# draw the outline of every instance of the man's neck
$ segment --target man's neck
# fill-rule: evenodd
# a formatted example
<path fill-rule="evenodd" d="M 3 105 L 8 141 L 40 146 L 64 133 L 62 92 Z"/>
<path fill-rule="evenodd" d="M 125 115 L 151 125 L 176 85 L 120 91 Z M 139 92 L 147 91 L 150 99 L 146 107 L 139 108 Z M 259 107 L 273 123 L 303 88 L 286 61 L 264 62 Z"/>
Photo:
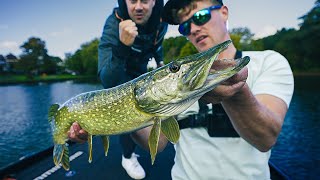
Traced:
<path fill-rule="evenodd" d="M 221 52 L 219 56 L 218 55 L 218 59 L 234 59 L 236 54 L 237 49 L 235 47 L 232 42 L 228 47 L 228 48 Z"/>

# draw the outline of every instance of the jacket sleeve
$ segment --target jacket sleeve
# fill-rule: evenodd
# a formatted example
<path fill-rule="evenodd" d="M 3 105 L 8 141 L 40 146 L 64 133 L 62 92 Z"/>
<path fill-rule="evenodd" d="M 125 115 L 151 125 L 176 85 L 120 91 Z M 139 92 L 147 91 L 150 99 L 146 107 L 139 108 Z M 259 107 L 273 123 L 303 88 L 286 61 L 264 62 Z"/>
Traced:
<path fill-rule="evenodd" d="M 156 44 L 155 51 L 156 51 L 154 57 L 158 67 L 159 67 L 161 62 L 163 63 L 163 48 L 162 44 L 164 39 L 164 37 L 167 31 L 168 25 L 167 23 L 162 22 L 160 26 L 159 33 Z"/>
<path fill-rule="evenodd" d="M 130 53 L 130 47 L 126 46 L 120 42 L 119 37 L 119 22 L 113 13 L 106 21 L 103 30 L 102 37 L 101 37 L 98 49 L 98 75 L 104 88 L 109 88 L 123 83 L 127 81 L 126 70 L 126 60 Z"/>

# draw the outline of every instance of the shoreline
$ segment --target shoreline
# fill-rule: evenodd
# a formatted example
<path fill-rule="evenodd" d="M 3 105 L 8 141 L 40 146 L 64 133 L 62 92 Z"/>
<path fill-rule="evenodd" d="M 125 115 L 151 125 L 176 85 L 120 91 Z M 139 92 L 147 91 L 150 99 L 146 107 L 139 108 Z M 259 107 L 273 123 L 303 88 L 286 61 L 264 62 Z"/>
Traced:
<path fill-rule="evenodd" d="M 304 77 L 311 76 L 320 76 L 320 72 L 293 72 L 294 77 L 299 77 L 306 76 Z"/>
<path fill-rule="evenodd" d="M 5 76 L 0 76 L 0 86 L 10 85 L 27 84 L 37 83 L 44 82 L 58 82 L 72 80 L 86 81 L 90 81 L 99 82 L 97 76 L 87 75 L 77 75 L 79 76 L 71 75 L 51 75 L 41 76 L 37 76 L 31 79 L 23 75 L 3 75 Z"/>
<path fill-rule="evenodd" d="M 37 76 L 32 79 L 28 79 L 26 76 L 22 75 L 1 75 L 0 78 L 0 86 L 9 85 L 25 84 L 29 84 L 43 82 L 58 82 L 71 80 L 88 81 L 99 82 L 98 77 L 94 75 L 55 75 Z M 293 73 L 294 77 L 320 77 L 320 72 L 295 72 Z"/>

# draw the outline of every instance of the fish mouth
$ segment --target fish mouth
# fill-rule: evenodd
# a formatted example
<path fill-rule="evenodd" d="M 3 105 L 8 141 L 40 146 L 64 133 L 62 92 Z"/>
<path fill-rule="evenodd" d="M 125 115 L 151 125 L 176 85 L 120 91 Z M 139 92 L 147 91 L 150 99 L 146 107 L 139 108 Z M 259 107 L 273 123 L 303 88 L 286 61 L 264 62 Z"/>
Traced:
<path fill-rule="evenodd" d="M 228 79 L 237 73 L 243 68 L 250 62 L 250 58 L 246 55 L 245 57 L 237 59 L 228 59 L 216 60 L 213 64 L 213 68 L 211 68 L 204 84 L 202 87 L 194 92 L 193 93 L 202 95 L 213 89 L 217 86 L 222 82 Z"/>
<path fill-rule="evenodd" d="M 205 84 L 207 78 L 210 73 L 210 70 L 214 62 L 220 53 L 227 48 L 232 41 L 228 40 L 224 42 L 205 51 L 189 57 L 186 57 L 191 61 L 195 62 L 189 70 L 189 72 L 184 76 L 182 80 L 184 84 L 188 91 L 191 91 L 199 89 Z"/>

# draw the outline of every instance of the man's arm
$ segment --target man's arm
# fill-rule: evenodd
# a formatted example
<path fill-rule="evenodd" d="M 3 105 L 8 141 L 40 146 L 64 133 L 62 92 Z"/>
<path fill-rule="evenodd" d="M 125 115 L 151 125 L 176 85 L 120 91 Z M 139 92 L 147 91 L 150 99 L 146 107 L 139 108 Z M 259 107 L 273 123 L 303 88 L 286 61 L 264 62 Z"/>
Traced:
<path fill-rule="evenodd" d="M 288 98 L 285 98 L 287 103 L 281 98 L 284 92 L 286 97 L 292 96 L 293 86 L 293 81 L 291 69 L 286 60 L 278 54 L 274 53 L 269 56 L 275 56 L 271 59 L 268 59 L 268 64 L 255 81 L 255 91 L 258 95 L 254 95 L 245 81 L 248 75 L 247 68 L 244 69 L 221 85 L 217 87 L 212 91 L 206 94 L 203 98 L 208 102 L 214 103 L 221 102 L 233 125 L 236 130 L 242 138 L 262 152 L 265 152 L 271 149 L 276 142 L 277 138 L 280 133 L 288 107 Z M 272 94 L 280 95 L 280 97 Z"/>
<path fill-rule="evenodd" d="M 148 142 L 150 132 L 152 128 L 152 126 L 150 126 L 145 128 L 144 128 L 135 132 L 131 134 L 131 136 L 136 143 L 137 144 L 141 147 L 147 151 L 149 151 L 149 147 Z M 165 136 L 161 132 L 159 139 L 158 148 L 157 152 L 162 152 L 165 148 L 168 142 L 168 141 Z"/>
<path fill-rule="evenodd" d="M 98 70 L 99 70 L 98 74 L 104 88 L 110 88 L 125 82 L 129 80 L 126 75 L 126 64 L 130 56 L 131 47 L 138 33 L 136 25 L 132 20 L 125 20 L 120 22 L 113 14 L 106 20 L 103 31 L 100 41 L 98 49 Z"/>
<path fill-rule="evenodd" d="M 125 75 L 126 73 L 125 68 L 127 56 L 129 56 L 130 48 L 122 43 L 119 38 L 119 22 L 113 13 L 106 21 L 104 26 L 98 49 L 98 74 L 102 84 L 104 88 L 108 88 L 113 87 L 121 83 L 125 82 Z"/>
<path fill-rule="evenodd" d="M 250 90 L 247 84 L 236 95 L 222 102 L 223 106 L 235 128 L 240 135 L 240 136 L 259 150 L 263 152 L 270 150 L 275 143 L 280 132 L 282 127 L 285 115 L 287 111 L 287 107 L 284 101 L 274 96 L 265 94 L 266 95 L 260 95 L 254 96 Z"/>

